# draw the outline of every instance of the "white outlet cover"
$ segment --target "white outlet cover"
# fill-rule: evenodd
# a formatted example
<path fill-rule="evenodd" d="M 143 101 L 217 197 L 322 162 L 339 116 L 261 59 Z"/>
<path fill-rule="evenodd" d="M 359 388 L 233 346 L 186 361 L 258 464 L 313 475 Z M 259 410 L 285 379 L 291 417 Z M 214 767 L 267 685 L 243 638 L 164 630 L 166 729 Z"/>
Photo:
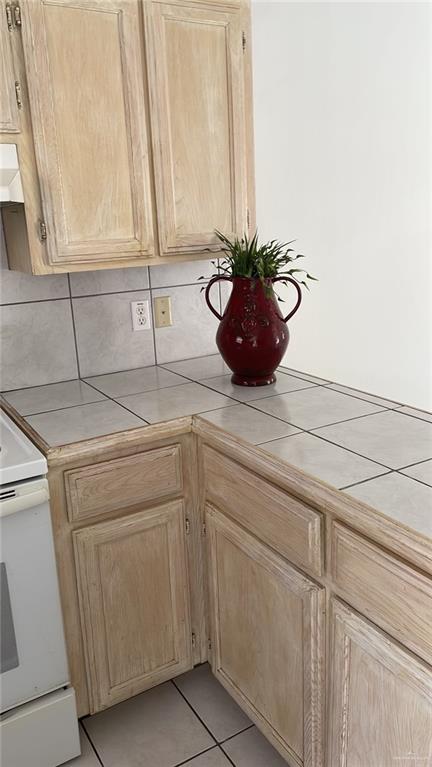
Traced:
<path fill-rule="evenodd" d="M 131 302 L 131 306 L 132 326 L 134 331 L 139 331 L 151 329 L 152 325 L 149 301 L 147 300 L 141 301 Z"/>

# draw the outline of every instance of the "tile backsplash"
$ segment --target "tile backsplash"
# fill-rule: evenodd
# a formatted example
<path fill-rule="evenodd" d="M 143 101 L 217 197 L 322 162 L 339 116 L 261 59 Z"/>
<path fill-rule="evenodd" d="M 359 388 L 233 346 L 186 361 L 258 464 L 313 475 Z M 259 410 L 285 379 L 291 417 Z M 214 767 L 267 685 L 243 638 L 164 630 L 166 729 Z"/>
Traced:
<path fill-rule="evenodd" d="M 216 351 L 215 336 L 218 322 L 207 308 L 198 278 L 210 276 L 214 269 L 208 261 L 178 263 L 159 266 L 77 273 L 69 275 L 47 276 L 31 276 L 9 270 L 3 236 L 1 231 L 0 296 L 1 370 L 1 390 L 8 390 L 59 382 L 83 376 L 98 375 L 189 358 Z M 133 332 L 130 302 L 148 299 L 151 303 L 159 295 L 171 296 L 173 327 Z M 217 286 L 213 289 L 212 300 L 217 309 L 220 305 L 220 295 Z"/>

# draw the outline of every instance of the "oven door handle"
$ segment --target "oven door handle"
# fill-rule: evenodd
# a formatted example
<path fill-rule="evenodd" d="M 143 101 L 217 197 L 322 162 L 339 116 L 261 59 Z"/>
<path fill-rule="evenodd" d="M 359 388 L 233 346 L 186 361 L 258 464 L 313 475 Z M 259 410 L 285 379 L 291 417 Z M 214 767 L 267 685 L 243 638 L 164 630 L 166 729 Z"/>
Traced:
<path fill-rule="evenodd" d="M 43 479 L 40 484 L 39 488 L 35 489 L 30 492 L 24 492 L 14 497 L 6 499 L 2 499 L 0 503 L 0 516 L 1 518 L 39 505 L 48 501 L 49 497 L 48 483 Z"/>

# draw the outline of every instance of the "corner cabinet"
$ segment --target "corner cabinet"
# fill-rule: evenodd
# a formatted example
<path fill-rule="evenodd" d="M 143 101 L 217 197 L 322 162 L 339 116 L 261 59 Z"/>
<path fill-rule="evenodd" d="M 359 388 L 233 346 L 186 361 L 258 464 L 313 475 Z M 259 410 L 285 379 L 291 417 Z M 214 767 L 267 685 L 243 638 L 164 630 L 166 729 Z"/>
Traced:
<path fill-rule="evenodd" d="M 164 3 L 143 0 L 31 0 L 14 1 L 20 12 L 20 25 L 12 31 L 20 36 L 24 91 L 28 96 L 21 106 L 28 119 L 28 144 L 34 157 L 35 171 L 31 178 L 23 178 L 25 216 L 20 206 L 12 206 L 2 214 L 10 267 L 38 274 L 143 265 L 194 258 L 208 258 L 208 248 L 219 250 L 213 229 L 241 235 L 254 222 L 249 7 L 243 0 L 174 0 Z M 7 46 L 3 46 L 6 88 L 1 141 L 11 141 L 18 128 L 15 83 Z M 0 34 L 10 43 L 5 7 Z"/>
<path fill-rule="evenodd" d="M 90 701 L 91 709 L 97 711 L 130 697 L 189 669 L 193 665 L 191 640 L 183 501 L 178 500 L 157 508 L 145 510 L 125 517 L 84 528 L 73 533 L 82 624 L 85 638 Z"/>
<path fill-rule="evenodd" d="M 211 665 L 216 676 L 240 705 L 290 764 L 300 767 L 319 767 L 323 764 L 322 745 L 323 681 L 325 620 L 324 616 L 325 590 L 295 569 L 271 549 L 212 507 L 206 506 L 206 523 L 208 537 L 211 644 Z"/>

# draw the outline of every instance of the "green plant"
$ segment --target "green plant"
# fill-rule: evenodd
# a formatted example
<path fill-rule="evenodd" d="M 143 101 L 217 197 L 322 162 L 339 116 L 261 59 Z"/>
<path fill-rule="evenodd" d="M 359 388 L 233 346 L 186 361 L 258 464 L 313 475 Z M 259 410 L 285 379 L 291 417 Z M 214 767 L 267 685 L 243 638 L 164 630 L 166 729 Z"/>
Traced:
<path fill-rule="evenodd" d="M 305 256 L 288 247 L 295 241 L 285 243 L 275 240 L 260 245 L 258 241 L 258 234 L 257 230 L 251 239 L 246 233 L 241 239 L 236 237 L 231 240 L 219 231 L 215 230 L 216 235 L 223 245 L 222 251 L 224 255 L 221 260 L 211 262 L 217 271 L 213 276 L 242 277 L 256 278 L 265 283 L 273 278 L 292 278 L 309 290 L 306 280 L 318 280 L 305 270 L 296 266 L 290 268 L 290 264 Z"/>

